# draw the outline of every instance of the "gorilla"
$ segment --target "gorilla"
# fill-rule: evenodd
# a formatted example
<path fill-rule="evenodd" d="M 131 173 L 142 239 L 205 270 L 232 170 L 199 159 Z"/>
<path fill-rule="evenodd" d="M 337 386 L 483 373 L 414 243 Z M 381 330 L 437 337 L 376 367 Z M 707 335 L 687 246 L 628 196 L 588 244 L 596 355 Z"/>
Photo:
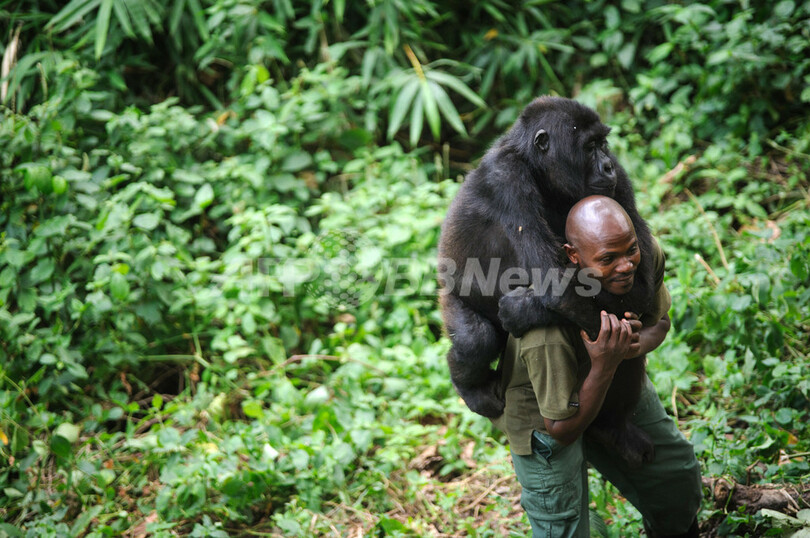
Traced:
<path fill-rule="evenodd" d="M 439 301 L 445 327 L 452 344 L 447 356 L 451 379 L 457 392 L 472 411 L 493 418 L 501 415 L 505 404 L 500 389 L 500 373 L 491 365 L 502 353 L 509 332 L 518 338 L 531 328 L 558 323 L 574 323 L 595 339 L 600 327 L 599 312 L 603 309 L 622 317 L 627 310 L 642 316 L 651 310 L 653 296 L 653 240 L 648 227 L 637 211 L 632 186 L 627 175 L 607 146 L 606 138 L 610 130 L 595 111 L 571 99 L 547 96 L 538 98 L 526 106 L 512 127 L 485 153 L 478 167 L 469 173 L 450 206 L 442 226 L 439 248 L 438 278 L 441 289 Z M 632 291 L 620 298 L 588 286 L 587 278 L 567 267 L 563 249 L 565 222 L 569 210 L 578 200 L 596 193 L 614 198 L 627 212 L 635 228 L 642 256 Z M 634 427 L 625 419 L 640 395 L 645 363 L 643 357 L 620 366 L 602 410 L 608 415 L 612 412 L 615 418 L 601 421 L 612 428 L 617 427 L 619 415 L 628 427 Z M 580 286 L 568 285 L 575 276 Z"/>

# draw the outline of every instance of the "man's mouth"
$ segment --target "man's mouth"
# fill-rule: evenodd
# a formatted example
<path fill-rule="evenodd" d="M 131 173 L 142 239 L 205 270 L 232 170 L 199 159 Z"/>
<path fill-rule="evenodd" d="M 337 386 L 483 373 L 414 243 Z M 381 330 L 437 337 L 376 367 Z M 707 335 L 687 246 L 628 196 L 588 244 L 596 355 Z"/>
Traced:
<path fill-rule="evenodd" d="M 615 284 L 626 285 L 631 284 L 633 281 L 634 275 L 632 272 L 631 274 L 624 276 L 620 277 L 616 277 L 612 279 L 612 282 L 617 283 Z"/>

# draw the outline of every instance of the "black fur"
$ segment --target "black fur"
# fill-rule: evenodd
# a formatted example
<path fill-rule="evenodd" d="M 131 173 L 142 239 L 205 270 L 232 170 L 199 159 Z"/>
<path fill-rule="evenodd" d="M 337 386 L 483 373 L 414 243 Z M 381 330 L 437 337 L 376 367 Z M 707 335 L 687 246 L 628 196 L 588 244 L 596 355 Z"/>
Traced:
<path fill-rule="evenodd" d="M 478 167 L 469 174 L 447 212 L 439 244 L 439 280 L 442 290 L 440 301 L 445 327 L 453 344 L 447 357 L 453 385 L 472 411 L 493 418 L 503 413 L 503 395 L 498 393 L 499 373 L 491 367 L 504 348 L 508 331 L 518 337 L 534 327 L 569 321 L 585 329 L 594 339 L 600 326 L 599 312 L 602 308 L 621 316 L 627 310 L 642 314 L 648 311 L 652 296 L 652 236 L 636 208 L 633 190 L 626 173 L 603 142 L 609 131 L 593 110 L 570 99 L 542 96 L 528 105 L 513 126 L 487 151 Z M 642 255 L 632 291 L 619 299 L 604 292 L 593 298 L 581 297 L 570 284 L 563 294 L 545 293 L 516 278 L 501 290 L 502 277 L 507 270 L 521 269 L 527 274 L 567 268 L 563 251 L 565 221 L 570 208 L 579 200 L 594 193 L 611 196 L 625 208 L 635 227 Z M 605 402 L 616 400 L 617 411 L 611 414 L 607 403 L 603 406 L 608 436 L 615 436 L 618 423 L 625 423 L 628 404 L 631 410 L 640 392 L 644 371 L 644 359 L 626 361 L 616 373 L 614 385 L 625 385 L 612 390 Z M 494 289 L 474 277 L 476 270 L 496 281 Z"/>

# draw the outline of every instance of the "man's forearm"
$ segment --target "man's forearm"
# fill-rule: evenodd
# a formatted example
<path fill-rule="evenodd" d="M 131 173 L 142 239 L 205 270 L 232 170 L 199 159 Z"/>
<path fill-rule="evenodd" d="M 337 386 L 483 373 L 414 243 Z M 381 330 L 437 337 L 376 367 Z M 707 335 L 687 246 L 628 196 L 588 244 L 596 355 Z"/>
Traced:
<path fill-rule="evenodd" d="M 655 325 L 642 328 L 639 333 L 639 337 L 640 351 L 637 356 L 649 353 L 658 347 L 664 340 L 671 326 L 669 315 L 665 314 Z"/>
<path fill-rule="evenodd" d="M 558 420 L 544 419 L 547 431 L 556 441 L 564 445 L 572 444 L 588 427 L 598 414 L 604 401 L 605 396 L 612 380 L 615 369 L 591 368 L 579 392 L 579 407 L 576 413 L 568 419 Z"/>

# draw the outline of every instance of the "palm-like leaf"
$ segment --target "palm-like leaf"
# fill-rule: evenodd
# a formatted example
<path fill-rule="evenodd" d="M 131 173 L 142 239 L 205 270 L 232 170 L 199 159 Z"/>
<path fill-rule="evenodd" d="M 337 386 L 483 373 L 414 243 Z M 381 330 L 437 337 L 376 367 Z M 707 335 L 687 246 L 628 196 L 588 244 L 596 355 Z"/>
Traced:
<path fill-rule="evenodd" d="M 386 86 L 394 89 L 396 96 L 390 109 L 387 135 L 390 140 L 399 131 L 406 117 L 410 117 L 409 141 L 414 147 L 418 142 L 426 120 L 434 140 L 441 139 L 441 127 L 443 119 L 459 134 L 466 136 L 467 132 L 460 115 L 447 90 L 452 90 L 477 107 L 486 108 L 484 100 L 459 78 L 439 69 L 440 62 L 424 65 L 420 64 L 409 47 L 405 47 L 406 52 L 413 66 L 410 71 L 398 71 L 389 77 Z"/>

